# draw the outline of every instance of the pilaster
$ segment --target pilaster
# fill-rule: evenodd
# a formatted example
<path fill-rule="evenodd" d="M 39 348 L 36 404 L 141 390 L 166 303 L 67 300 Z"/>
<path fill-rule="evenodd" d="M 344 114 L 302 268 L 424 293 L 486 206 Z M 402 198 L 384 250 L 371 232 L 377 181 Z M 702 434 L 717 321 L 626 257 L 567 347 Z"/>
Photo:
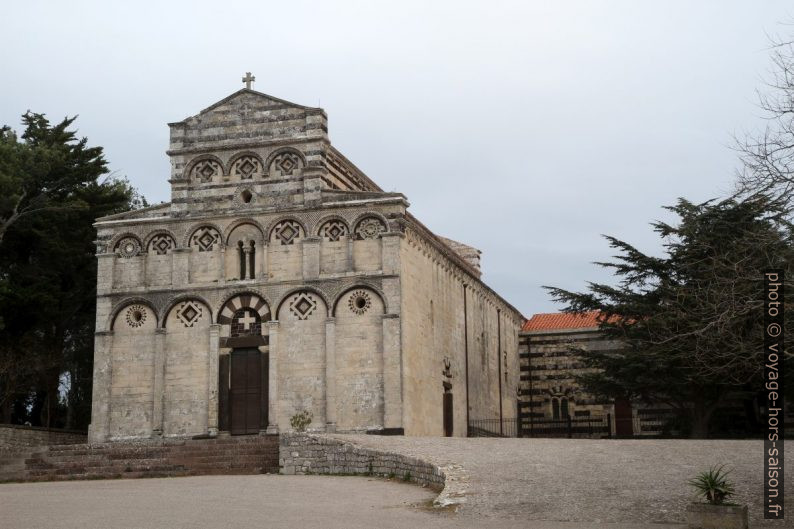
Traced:
<path fill-rule="evenodd" d="M 270 362 L 268 374 L 269 384 L 268 407 L 268 421 L 267 434 L 278 434 L 278 362 L 279 350 L 278 337 L 279 323 L 276 319 L 267 323 L 269 339 L 269 362 Z"/>
<path fill-rule="evenodd" d="M 399 232 L 389 232 L 381 234 L 381 261 L 383 274 L 398 274 L 400 269 L 400 242 L 403 234 Z"/>
<path fill-rule="evenodd" d="M 307 237 L 302 240 L 302 257 L 303 279 L 315 279 L 319 277 L 320 269 L 320 245 L 321 239 L 318 237 Z"/>
<path fill-rule="evenodd" d="M 88 442 L 93 443 L 105 442 L 109 437 L 111 402 L 112 366 L 112 357 L 113 331 L 101 331 L 95 333 L 92 405 L 92 419 L 89 429 Z"/>
<path fill-rule="evenodd" d="M 336 375 L 335 352 L 335 318 L 327 318 L 325 325 L 325 336 L 326 388 L 326 431 L 331 433 L 336 431 L 337 414 L 336 397 Z"/>
<path fill-rule="evenodd" d="M 165 348 L 166 334 L 166 329 L 162 328 L 155 329 L 155 346 L 153 372 L 153 400 L 152 423 L 152 433 L 153 437 L 162 437 L 164 428 L 164 394 L 165 358 L 166 352 Z"/>
<path fill-rule="evenodd" d="M 116 254 L 111 252 L 111 253 L 96 254 L 98 262 L 97 263 L 97 295 L 101 295 L 109 293 L 112 291 L 114 279 L 114 267 L 117 256 Z"/>
<path fill-rule="evenodd" d="M 219 344 L 221 324 L 211 324 L 209 327 L 209 346 L 208 369 L 208 377 L 207 400 L 208 405 L 207 414 L 207 434 L 215 437 L 218 433 L 218 393 L 219 371 Z"/>
<path fill-rule="evenodd" d="M 177 248 L 172 251 L 172 286 L 181 286 L 189 284 L 189 257 L 192 250 L 191 248 Z"/>
<path fill-rule="evenodd" d="M 395 428 L 403 428 L 402 368 L 401 347 L 400 318 L 398 314 L 385 314 L 382 319 L 383 331 L 383 373 L 384 395 L 384 413 L 383 426 L 388 429 Z"/>

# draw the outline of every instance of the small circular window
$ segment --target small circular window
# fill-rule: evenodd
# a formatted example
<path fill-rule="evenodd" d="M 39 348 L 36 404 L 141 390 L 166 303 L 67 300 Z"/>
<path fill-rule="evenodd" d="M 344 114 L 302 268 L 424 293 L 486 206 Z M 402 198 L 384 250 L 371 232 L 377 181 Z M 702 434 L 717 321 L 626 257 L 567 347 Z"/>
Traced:
<path fill-rule="evenodd" d="M 143 306 L 137 305 L 133 305 L 127 309 L 126 315 L 126 319 L 129 326 L 134 327 L 139 327 L 143 325 L 146 319 L 146 311 Z"/>
<path fill-rule="evenodd" d="M 253 197 L 252 193 L 249 190 L 245 189 L 241 194 L 241 199 L 243 203 L 250 203 Z"/>
<path fill-rule="evenodd" d="M 368 310 L 371 305 L 371 300 L 370 295 L 365 291 L 359 290 L 352 293 L 349 299 L 349 307 L 352 312 L 359 315 L 364 314 Z"/>

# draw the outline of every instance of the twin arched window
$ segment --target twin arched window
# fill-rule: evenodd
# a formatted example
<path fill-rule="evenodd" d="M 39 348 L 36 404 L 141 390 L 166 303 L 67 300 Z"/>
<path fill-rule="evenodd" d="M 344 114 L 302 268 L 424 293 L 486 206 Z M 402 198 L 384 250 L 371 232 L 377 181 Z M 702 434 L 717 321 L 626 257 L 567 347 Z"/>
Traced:
<path fill-rule="evenodd" d="M 570 414 L 569 409 L 569 402 L 567 397 L 559 397 L 561 398 L 553 397 L 552 400 L 552 411 L 553 419 L 565 419 L 569 418 Z"/>

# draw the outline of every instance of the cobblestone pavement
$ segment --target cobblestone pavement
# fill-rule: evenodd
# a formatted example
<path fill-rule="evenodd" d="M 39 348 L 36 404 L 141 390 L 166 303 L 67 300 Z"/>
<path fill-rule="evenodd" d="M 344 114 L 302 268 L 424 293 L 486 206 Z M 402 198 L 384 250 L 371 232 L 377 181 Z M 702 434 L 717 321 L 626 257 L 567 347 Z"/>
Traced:
<path fill-rule="evenodd" d="M 749 504 L 752 528 L 778 528 L 786 525 L 764 521 L 762 508 L 763 446 L 760 441 L 728 440 L 600 440 L 578 439 L 514 439 L 399 437 L 363 435 L 332 435 L 337 438 L 373 449 L 391 451 L 427 460 L 437 465 L 461 464 L 469 475 L 469 491 L 459 513 L 462 519 L 497 520 L 571 521 L 593 523 L 616 522 L 633 524 L 680 523 L 684 521 L 685 506 L 692 498 L 687 479 L 714 464 L 725 464 L 733 468 L 732 475 L 737 491 L 736 502 Z M 787 513 L 794 513 L 794 456 L 788 455 L 786 469 Z M 794 443 L 786 442 L 787 454 L 794 454 Z"/>

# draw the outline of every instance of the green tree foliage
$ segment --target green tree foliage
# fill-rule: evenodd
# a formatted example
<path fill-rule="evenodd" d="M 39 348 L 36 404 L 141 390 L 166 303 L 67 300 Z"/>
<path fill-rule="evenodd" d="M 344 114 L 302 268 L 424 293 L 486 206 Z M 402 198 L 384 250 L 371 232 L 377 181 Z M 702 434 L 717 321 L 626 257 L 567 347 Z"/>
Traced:
<path fill-rule="evenodd" d="M 85 428 L 90 420 L 90 409 L 96 286 L 95 230 L 92 225 L 97 217 L 125 211 L 145 203 L 126 181 L 110 177 L 101 147 L 88 147 L 86 138 L 78 139 L 70 128 L 75 118 L 68 118 L 53 126 L 42 114 L 27 113 L 22 117 L 25 130 L 20 139 L 9 127 L 3 127 L 0 141 L 0 289 L 0 420 L 29 421 L 34 424 Z"/>
<path fill-rule="evenodd" d="M 669 404 L 690 420 L 692 437 L 707 437 L 711 416 L 726 394 L 738 388 L 749 387 L 760 388 L 763 369 L 763 270 L 782 267 L 790 278 L 794 261 L 794 231 L 786 219 L 789 213 L 783 206 L 762 195 L 695 204 L 682 199 L 669 209 L 679 217 L 675 225 L 659 222 L 651 225 L 664 241 L 664 254 L 659 257 L 647 255 L 628 243 L 612 237 L 605 237 L 617 252 L 612 261 L 595 263 L 614 272 L 618 286 L 590 282 L 588 292 L 578 293 L 547 286 L 554 299 L 566 304 L 569 312 L 598 310 L 605 314 L 600 326 L 607 336 L 626 345 L 621 351 L 579 352 L 585 364 L 599 370 L 582 377 L 581 381 L 589 392 L 608 398 L 625 397 Z M 788 328 L 794 312 L 787 310 Z"/>

